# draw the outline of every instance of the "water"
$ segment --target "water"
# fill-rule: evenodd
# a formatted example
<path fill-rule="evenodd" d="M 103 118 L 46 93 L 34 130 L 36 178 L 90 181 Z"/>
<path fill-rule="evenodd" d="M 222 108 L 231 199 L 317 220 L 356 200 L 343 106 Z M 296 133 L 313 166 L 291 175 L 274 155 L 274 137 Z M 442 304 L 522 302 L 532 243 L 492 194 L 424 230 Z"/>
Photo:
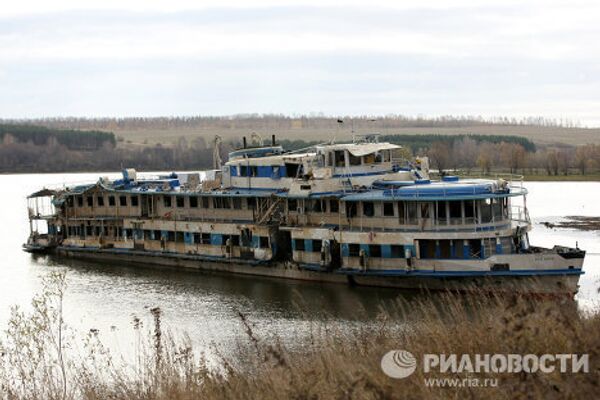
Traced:
<path fill-rule="evenodd" d="M 21 244 L 26 240 L 28 229 L 25 196 L 48 184 L 95 180 L 99 174 L 59 174 L 37 175 L 0 175 L 3 198 L 0 210 L 0 248 L 3 260 L 0 269 L 0 327 L 4 327 L 12 305 L 26 306 L 34 293 L 40 289 L 42 278 L 55 269 L 67 270 L 68 288 L 65 299 L 65 314 L 68 324 L 79 330 L 99 329 L 102 335 L 116 346 L 126 347 L 132 331 L 131 324 L 133 316 L 149 317 L 149 308 L 159 306 L 163 312 L 165 326 L 176 332 L 187 332 L 195 344 L 206 349 L 213 342 L 225 349 L 232 349 L 244 336 L 238 312 L 242 312 L 261 330 L 269 330 L 290 343 L 309 334 L 311 320 L 330 321 L 347 326 L 373 321 L 378 312 L 380 303 L 390 302 L 399 295 L 395 290 L 370 288 L 354 288 L 343 285 L 330 285 L 259 278 L 216 275 L 93 263 L 30 255 L 21 250 Z M 550 246 L 557 244 L 573 246 L 577 243 L 589 252 L 584 267 L 586 273 L 580 281 L 581 289 L 576 298 L 582 308 L 594 307 L 600 298 L 597 289 L 600 285 L 600 232 L 584 232 L 572 230 L 550 230 L 539 223 L 546 221 L 555 221 L 566 215 L 600 216 L 600 182 L 562 183 L 533 182 L 526 184 L 530 191 L 527 201 L 535 226 L 530 238 L 533 245 Z"/>

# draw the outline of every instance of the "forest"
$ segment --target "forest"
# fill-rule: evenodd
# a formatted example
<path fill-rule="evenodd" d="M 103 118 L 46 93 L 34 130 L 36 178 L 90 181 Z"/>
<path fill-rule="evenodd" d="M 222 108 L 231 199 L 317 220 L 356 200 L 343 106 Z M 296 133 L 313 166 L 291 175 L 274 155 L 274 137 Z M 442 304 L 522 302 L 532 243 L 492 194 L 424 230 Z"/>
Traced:
<path fill-rule="evenodd" d="M 42 126 L 20 123 L 0 123 L 0 172 L 9 173 L 103 171 L 115 171 L 127 166 L 142 170 L 196 170 L 210 168 L 212 163 L 212 139 L 220 130 L 210 130 L 195 136 L 179 136 L 174 142 L 156 143 L 132 143 L 109 131 L 75 129 L 72 120 L 68 128 L 58 127 L 59 123 Z M 557 177 L 578 175 L 585 176 L 596 176 L 600 171 L 600 145 L 594 143 L 579 145 L 536 143 L 524 136 L 483 134 L 384 134 L 379 139 L 401 145 L 412 155 L 428 155 L 432 169 L 485 173 L 500 172 L 521 173 L 527 175 Z M 277 141 L 287 150 L 295 150 L 311 146 L 320 142 L 304 138 L 300 130 L 296 136 L 304 139 L 294 139 L 289 133 Z M 221 158 L 225 160 L 230 150 L 241 146 L 241 135 L 223 139 Z M 101 124 L 89 122 L 80 124 L 87 129 L 95 128 Z M 330 135 L 321 135 L 327 138 L 321 142 L 331 141 Z M 460 123 L 468 123 L 472 120 L 465 119 Z M 178 118 L 174 123 L 183 123 Z M 161 124 L 167 121 L 159 120 Z"/>

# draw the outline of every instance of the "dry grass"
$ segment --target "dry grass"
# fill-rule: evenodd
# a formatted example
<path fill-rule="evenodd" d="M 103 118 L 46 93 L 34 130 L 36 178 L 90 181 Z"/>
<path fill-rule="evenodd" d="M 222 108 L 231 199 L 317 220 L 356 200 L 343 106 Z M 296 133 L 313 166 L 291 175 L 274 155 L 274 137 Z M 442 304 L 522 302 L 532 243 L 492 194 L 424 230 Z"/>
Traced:
<path fill-rule="evenodd" d="M 333 128 L 274 128 L 266 125 L 262 130 L 231 128 L 206 128 L 186 129 L 182 128 L 166 129 L 141 128 L 137 129 L 115 129 L 114 134 L 133 144 L 145 144 L 153 145 L 157 143 L 168 144 L 176 143 L 180 136 L 190 140 L 196 137 L 204 137 L 207 143 L 211 142 L 216 134 L 220 135 L 226 140 L 234 139 L 239 141 L 242 136 L 250 136 L 253 130 L 262 135 L 265 140 L 269 139 L 271 134 L 276 134 L 278 138 L 293 140 L 301 139 L 307 141 L 336 139 L 338 142 L 352 140 L 352 130 L 347 126 L 341 129 Z M 489 125 L 462 127 L 443 127 L 428 128 L 414 127 L 392 128 L 375 125 L 367 130 L 361 129 L 356 133 L 377 132 L 383 134 L 420 134 L 424 135 L 437 134 L 451 135 L 468 134 L 493 135 L 511 135 L 525 137 L 539 144 L 547 144 L 566 143 L 572 145 L 582 145 L 591 143 L 600 144 L 600 129 L 551 127 Z"/>
<path fill-rule="evenodd" d="M 115 361 L 98 339 L 96 332 L 90 332 L 82 341 L 75 335 L 67 334 L 62 321 L 61 310 L 64 276 L 56 274 L 48 283 L 44 292 L 35 299 L 32 314 L 25 314 L 15 309 L 2 345 L 0 380 L 5 398 L 18 399 L 200 399 L 297 399 L 472 398 L 511 399 L 591 398 L 599 392 L 600 318 L 598 314 L 582 315 L 571 301 L 536 301 L 512 297 L 503 299 L 489 296 L 461 297 L 449 294 L 436 303 L 424 300 L 409 304 L 401 302 L 382 311 L 375 324 L 362 325 L 350 331 L 316 322 L 311 337 L 293 349 L 281 345 L 277 339 L 263 337 L 243 314 L 239 316 L 248 337 L 238 358 L 221 357 L 221 368 L 211 369 L 185 340 L 176 340 L 161 330 L 159 309 L 152 309 L 153 327 L 148 333 L 140 327 L 139 320 L 134 321 L 134 328 L 139 335 L 135 362 L 128 364 Z M 407 349 L 419 360 L 424 353 L 456 353 L 460 354 L 507 353 L 529 354 L 590 353 L 590 373 L 483 374 L 474 376 L 499 378 L 498 387 L 431 388 L 424 385 L 424 378 L 442 375 L 426 374 L 419 369 L 409 378 L 398 380 L 387 377 L 380 369 L 381 356 L 392 349 Z"/>

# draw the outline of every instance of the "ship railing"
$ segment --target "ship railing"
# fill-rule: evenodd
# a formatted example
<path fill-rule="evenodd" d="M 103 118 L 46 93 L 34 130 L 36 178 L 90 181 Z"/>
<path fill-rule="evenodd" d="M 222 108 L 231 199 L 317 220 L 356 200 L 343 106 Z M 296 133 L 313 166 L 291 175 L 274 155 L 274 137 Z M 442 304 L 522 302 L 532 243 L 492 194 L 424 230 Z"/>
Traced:
<path fill-rule="evenodd" d="M 511 220 L 515 222 L 520 222 L 525 223 L 530 225 L 531 221 L 527 207 L 519 205 L 511 205 Z"/>

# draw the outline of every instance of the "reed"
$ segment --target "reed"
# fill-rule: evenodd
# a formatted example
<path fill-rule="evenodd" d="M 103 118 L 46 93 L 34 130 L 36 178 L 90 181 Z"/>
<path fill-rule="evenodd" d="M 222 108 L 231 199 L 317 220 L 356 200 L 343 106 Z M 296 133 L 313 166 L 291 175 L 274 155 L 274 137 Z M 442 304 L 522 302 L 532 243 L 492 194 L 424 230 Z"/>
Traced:
<path fill-rule="evenodd" d="M 492 296 L 484 294 L 461 296 L 451 293 L 410 302 L 400 301 L 382 308 L 375 323 L 353 325 L 350 329 L 334 323 L 314 322 L 309 338 L 293 347 L 285 346 L 279 339 L 257 329 L 246 315 L 239 315 L 246 339 L 240 345 L 240 354 L 234 358 L 221 354 L 218 367 L 211 366 L 185 337 L 178 339 L 162 329 L 160 308 L 151 309 L 152 326 L 146 329 L 137 317 L 132 321 L 137 340 L 134 362 L 115 359 L 102 343 L 96 330 L 82 335 L 66 327 L 62 314 L 65 279 L 63 274 L 53 274 L 45 283 L 43 291 L 33 299 L 31 312 L 14 308 L 6 331 L 1 340 L 0 381 L 3 398 L 12 399 L 278 399 L 284 398 L 305 399 L 461 398 L 465 397 L 499 399 L 528 398 L 585 398 L 599 392 L 600 314 L 593 312 L 582 313 L 571 301 L 526 299 L 515 296 Z M 497 387 L 430 387 L 424 384 L 426 378 L 465 378 L 467 375 L 426 374 L 420 369 L 406 379 L 393 379 L 383 373 L 380 366 L 381 357 L 391 349 L 408 349 L 419 361 L 425 353 L 465 354 L 502 353 L 532 354 L 589 353 L 589 373 L 535 373 L 475 374 L 479 378 L 498 378 Z"/>

